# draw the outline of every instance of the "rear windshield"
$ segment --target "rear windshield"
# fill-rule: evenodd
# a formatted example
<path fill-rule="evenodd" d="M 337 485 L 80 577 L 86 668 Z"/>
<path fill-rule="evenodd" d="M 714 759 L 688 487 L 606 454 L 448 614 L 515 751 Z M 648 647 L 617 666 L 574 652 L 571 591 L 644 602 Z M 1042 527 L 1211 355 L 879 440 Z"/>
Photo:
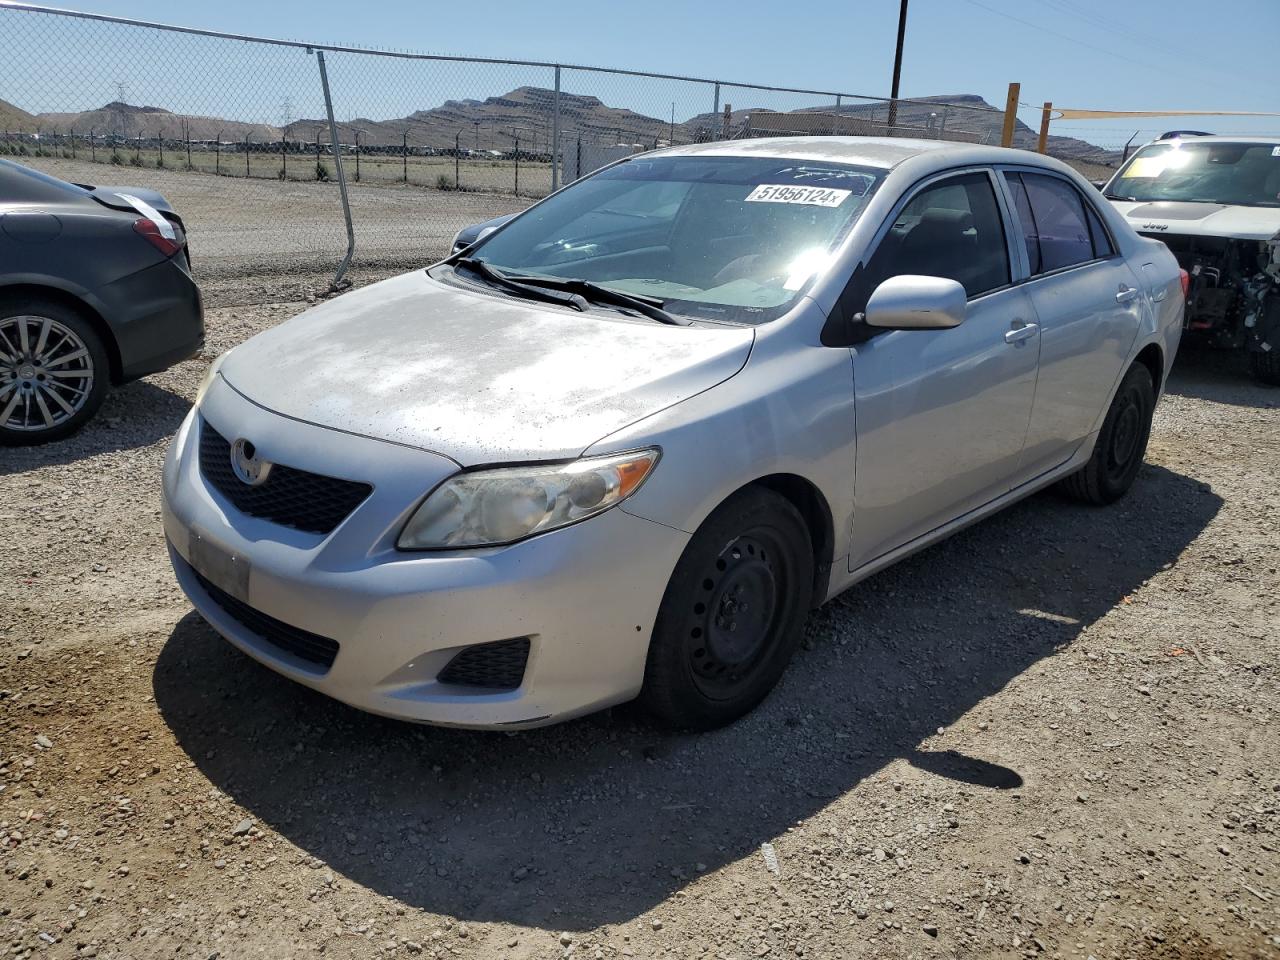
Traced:
<path fill-rule="evenodd" d="M 1143 146 L 1119 171 L 1106 188 L 1107 198 L 1119 200 L 1205 202 L 1253 206 L 1280 206 L 1280 145 L 1250 143 L 1174 141 Z"/>
<path fill-rule="evenodd" d="M 781 315 L 829 263 L 830 255 L 856 220 L 883 176 L 882 170 L 836 163 L 780 158 L 679 156 L 635 158 L 567 187 L 470 249 L 467 253 L 508 274 L 592 280 L 625 293 L 660 299 L 666 310 L 694 317 L 756 323 Z"/>

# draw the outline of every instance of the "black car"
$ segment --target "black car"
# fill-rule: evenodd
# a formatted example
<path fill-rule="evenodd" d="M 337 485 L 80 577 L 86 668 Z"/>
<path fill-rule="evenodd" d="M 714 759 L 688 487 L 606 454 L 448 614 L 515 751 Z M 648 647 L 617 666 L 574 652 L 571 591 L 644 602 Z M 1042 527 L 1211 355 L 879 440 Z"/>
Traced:
<path fill-rule="evenodd" d="M 195 354 L 203 345 L 204 333 L 200 292 L 192 277 L 183 222 L 160 193 L 140 188 L 87 186 L 69 183 L 8 160 L 0 160 L 0 445 L 31 444 L 62 438 L 79 429 L 97 411 L 109 387 L 155 373 Z"/>

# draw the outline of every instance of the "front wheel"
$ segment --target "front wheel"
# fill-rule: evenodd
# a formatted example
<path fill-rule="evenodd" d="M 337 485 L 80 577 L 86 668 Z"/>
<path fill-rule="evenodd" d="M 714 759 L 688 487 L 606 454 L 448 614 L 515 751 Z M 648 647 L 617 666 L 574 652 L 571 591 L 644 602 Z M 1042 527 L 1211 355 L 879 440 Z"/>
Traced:
<path fill-rule="evenodd" d="M 1108 411 L 1090 459 L 1082 468 L 1061 481 L 1061 489 L 1073 499 L 1096 505 L 1110 504 L 1124 495 L 1132 485 L 1142 464 L 1150 433 L 1155 400 L 1154 386 L 1150 372 L 1141 363 L 1135 363 L 1126 373 Z"/>
<path fill-rule="evenodd" d="M 109 364 L 103 344 L 91 324 L 71 308 L 49 300 L 22 297 L 0 301 L 0 445 L 22 445 L 42 443 L 62 438 L 78 430 L 99 408 L 108 388 Z"/>
<path fill-rule="evenodd" d="M 734 495 L 709 516 L 688 544 L 671 577 L 657 617 L 647 659 L 641 702 L 650 713 L 672 728 L 705 730 L 728 724 L 753 709 L 777 683 L 801 636 L 813 587 L 813 553 L 805 520 L 788 500 L 764 488 L 750 488 Z"/>

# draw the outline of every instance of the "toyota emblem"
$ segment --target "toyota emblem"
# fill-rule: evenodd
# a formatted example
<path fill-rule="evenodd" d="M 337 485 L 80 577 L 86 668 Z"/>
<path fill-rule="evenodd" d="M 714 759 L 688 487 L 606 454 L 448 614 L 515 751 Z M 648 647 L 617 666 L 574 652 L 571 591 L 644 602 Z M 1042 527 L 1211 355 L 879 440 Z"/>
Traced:
<path fill-rule="evenodd" d="M 259 486 L 267 481 L 272 467 L 271 463 L 260 458 L 253 443 L 247 439 L 239 438 L 231 445 L 230 458 L 233 471 L 240 481 L 249 486 Z"/>

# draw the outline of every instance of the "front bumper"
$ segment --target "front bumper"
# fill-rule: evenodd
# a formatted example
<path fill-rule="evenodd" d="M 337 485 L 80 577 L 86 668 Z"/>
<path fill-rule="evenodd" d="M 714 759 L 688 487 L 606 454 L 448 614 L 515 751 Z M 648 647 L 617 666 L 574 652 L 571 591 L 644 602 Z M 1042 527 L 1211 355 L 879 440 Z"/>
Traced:
<path fill-rule="evenodd" d="M 351 705 L 378 714 L 443 725 L 502 729 L 549 724 L 633 698 L 641 688 L 648 644 L 662 594 L 689 535 L 617 510 L 509 547 L 430 554 L 403 553 L 393 547 L 398 530 L 429 487 L 458 468 L 449 460 L 429 453 L 288 420 L 249 403 L 222 381 L 216 381 L 197 412 L 189 415 L 170 448 L 164 471 L 164 525 L 178 582 L 204 618 L 237 647 L 279 673 Z M 202 415 L 225 437 L 251 437 L 262 456 L 299 468 L 373 483 L 375 491 L 329 535 L 307 534 L 238 513 L 200 474 L 198 452 Z M 328 669 L 295 658 L 251 630 L 215 601 L 196 576 L 193 562 L 209 567 L 209 556 L 231 557 L 236 575 L 205 569 L 200 573 L 254 609 L 288 625 L 339 641 L 338 653 Z M 522 683 L 516 689 L 496 691 L 443 684 L 435 678 L 456 652 L 469 645 L 530 637 L 530 652 Z"/>

